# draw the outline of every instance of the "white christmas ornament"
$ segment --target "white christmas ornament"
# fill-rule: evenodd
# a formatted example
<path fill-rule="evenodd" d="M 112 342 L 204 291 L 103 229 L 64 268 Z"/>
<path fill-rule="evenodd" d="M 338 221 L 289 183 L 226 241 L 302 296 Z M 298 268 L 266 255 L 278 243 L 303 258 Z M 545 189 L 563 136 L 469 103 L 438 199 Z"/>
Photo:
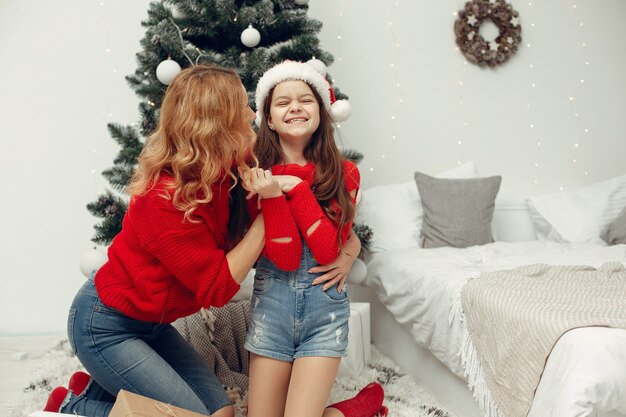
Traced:
<path fill-rule="evenodd" d="M 169 85 L 173 80 L 177 74 L 181 71 L 181 67 L 176 61 L 169 59 L 163 61 L 157 66 L 156 71 L 156 75 L 158 80 L 165 85 Z"/>
<path fill-rule="evenodd" d="M 246 46 L 252 48 L 258 45 L 260 41 L 261 37 L 260 32 L 250 24 L 249 27 L 244 30 L 241 34 L 241 42 Z"/>
<path fill-rule="evenodd" d="M 321 75 L 325 77 L 327 74 L 327 68 L 324 62 L 318 59 L 314 58 L 313 58 L 305 62 L 308 64 L 318 71 Z"/>
<path fill-rule="evenodd" d="M 304 5 L 308 4 L 308 0 L 294 0 L 294 3 L 298 5 Z"/>
<path fill-rule="evenodd" d="M 98 270 L 103 264 L 107 262 L 108 258 L 106 254 L 102 251 L 95 248 L 89 250 L 82 255 L 80 260 L 79 267 L 82 274 L 87 278 L 89 278 L 91 273 Z"/>

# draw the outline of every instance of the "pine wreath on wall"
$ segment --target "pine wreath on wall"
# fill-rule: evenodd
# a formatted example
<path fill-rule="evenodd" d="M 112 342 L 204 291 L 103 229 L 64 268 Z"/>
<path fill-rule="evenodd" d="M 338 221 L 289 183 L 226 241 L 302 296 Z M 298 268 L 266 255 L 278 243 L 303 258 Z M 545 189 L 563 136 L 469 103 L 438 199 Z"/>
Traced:
<path fill-rule="evenodd" d="M 518 46 L 521 42 L 521 27 L 518 13 L 510 4 L 503 0 L 473 0 L 467 2 L 460 12 L 454 26 L 457 44 L 469 62 L 483 67 L 485 66 L 494 67 L 507 61 L 517 50 Z M 499 30 L 499 35 L 492 41 L 488 42 L 479 34 L 480 25 L 487 20 L 491 20 Z"/>

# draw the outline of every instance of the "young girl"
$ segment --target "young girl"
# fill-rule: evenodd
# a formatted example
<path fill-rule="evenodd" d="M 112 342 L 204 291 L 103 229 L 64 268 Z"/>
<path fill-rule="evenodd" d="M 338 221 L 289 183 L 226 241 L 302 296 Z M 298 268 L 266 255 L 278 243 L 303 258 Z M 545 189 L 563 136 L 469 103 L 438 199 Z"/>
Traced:
<path fill-rule="evenodd" d="M 354 164 L 342 158 L 334 140 L 331 114 L 331 91 L 325 78 L 308 64 L 286 61 L 268 70 L 259 81 L 256 93 L 256 102 L 260 123 L 255 152 L 263 169 L 256 169 L 246 178 L 245 187 L 259 197 L 266 230 L 266 248 L 257 264 L 252 303 L 251 322 L 245 345 L 250 352 L 250 387 L 248 397 L 248 417 L 371 417 L 379 413 L 385 414 L 382 387 L 376 383 L 368 385 L 355 398 L 325 407 L 342 357 L 346 352 L 348 331 L 349 303 L 346 292 L 341 289 L 345 276 L 335 277 L 321 286 L 326 277 L 318 277 L 316 265 L 332 262 L 347 248 L 347 241 L 358 240 L 351 230 L 360 178 L 359 172 Z M 252 214 L 257 206 L 254 198 Z"/>
<path fill-rule="evenodd" d="M 243 238 L 241 225 L 247 223 L 229 210 L 230 192 L 237 180 L 232 170 L 247 172 L 252 153 L 254 112 L 249 108 L 247 94 L 238 76 L 232 71 L 216 67 L 199 65 L 182 70 L 168 87 L 163 100 L 158 128 L 148 139 L 139 159 L 138 169 L 128 189 L 131 201 L 123 222 L 123 229 L 114 239 L 108 251 L 108 262 L 79 290 L 70 309 L 68 321 L 68 335 L 72 348 L 90 375 L 78 373 L 71 378 L 69 388 L 57 387 L 51 394 L 44 410 L 93 417 L 108 417 L 118 390 L 123 389 L 203 414 L 219 417 L 232 417 L 234 413 L 222 385 L 200 356 L 170 323 L 177 319 L 197 312 L 201 307 L 222 306 L 232 298 L 264 247 L 264 228 L 262 216 L 257 217 Z"/>

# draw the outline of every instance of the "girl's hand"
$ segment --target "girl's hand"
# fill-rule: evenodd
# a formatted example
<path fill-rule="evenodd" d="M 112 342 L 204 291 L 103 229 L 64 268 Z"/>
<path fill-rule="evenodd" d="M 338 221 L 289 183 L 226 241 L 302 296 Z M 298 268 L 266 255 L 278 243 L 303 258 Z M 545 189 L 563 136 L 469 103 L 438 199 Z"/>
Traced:
<path fill-rule="evenodd" d="M 271 171 L 258 168 L 252 170 L 251 176 L 248 180 L 250 188 L 247 190 L 251 192 L 247 195 L 251 198 L 251 195 L 258 194 L 260 198 L 272 198 L 281 196 L 282 194 L 281 188 L 279 183 L 272 175 Z"/>
<path fill-rule="evenodd" d="M 276 175 L 274 177 L 280 185 L 281 191 L 285 194 L 289 192 L 298 184 L 303 180 L 297 176 L 289 175 Z"/>
<path fill-rule="evenodd" d="M 321 265 L 310 269 L 308 272 L 315 273 L 325 272 L 326 273 L 314 279 L 313 285 L 324 283 L 323 292 L 338 282 L 337 290 L 340 294 L 345 286 L 345 282 L 353 264 L 356 259 L 361 248 L 361 243 L 356 234 L 352 231 L 347 241 L 337 257 L 334 261 L 326 265 Z"/>

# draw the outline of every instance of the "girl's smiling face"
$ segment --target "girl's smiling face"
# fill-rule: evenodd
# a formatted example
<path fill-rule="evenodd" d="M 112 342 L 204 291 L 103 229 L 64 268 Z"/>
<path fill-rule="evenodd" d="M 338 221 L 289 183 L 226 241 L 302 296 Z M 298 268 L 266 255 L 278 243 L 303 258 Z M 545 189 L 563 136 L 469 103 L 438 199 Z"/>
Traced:
<path fill-rule="evenodd" d="M 270 116 L 268 120 L 268 125 L 270 129 L 275 130 L 281 139 L 303 139 L 308 143 L 312 136 L 319 126 L 320 120 L 320 106 L 310 86 L 303 81 L 297 80 L 290 80 L 279 83 L 274 89 L 270 106 Z"/>

